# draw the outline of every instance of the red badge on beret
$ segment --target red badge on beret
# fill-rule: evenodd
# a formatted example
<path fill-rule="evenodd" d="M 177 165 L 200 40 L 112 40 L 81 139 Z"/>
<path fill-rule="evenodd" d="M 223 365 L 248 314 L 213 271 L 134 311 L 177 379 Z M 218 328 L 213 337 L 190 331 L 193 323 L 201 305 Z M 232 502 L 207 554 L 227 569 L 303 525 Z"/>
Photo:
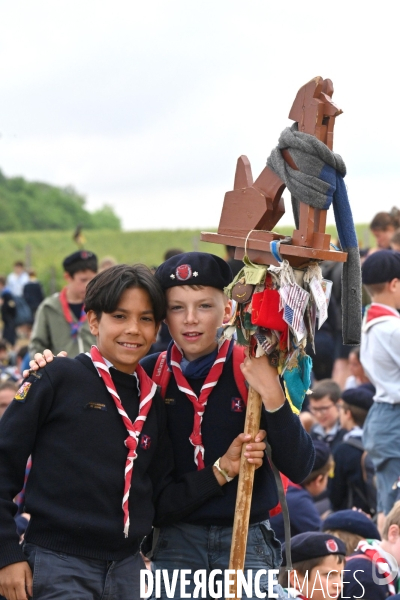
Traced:
<path fill-rule="evenodd" d="M 338 552 L 338 546 L 335 540 L 334 539 L 330 539 L 326 541 L 326 546 L 328 550 L 328 551 L 333 553 Z"/>
<path fill-rule="evenodd" d="M 178 266 L 176 270 L 176 277 L 181 281 L 185 281 L 191 278 L 192 274 L 192 269 L 190 265 L 188 264 L 184 264 L 179 266 Z"/>

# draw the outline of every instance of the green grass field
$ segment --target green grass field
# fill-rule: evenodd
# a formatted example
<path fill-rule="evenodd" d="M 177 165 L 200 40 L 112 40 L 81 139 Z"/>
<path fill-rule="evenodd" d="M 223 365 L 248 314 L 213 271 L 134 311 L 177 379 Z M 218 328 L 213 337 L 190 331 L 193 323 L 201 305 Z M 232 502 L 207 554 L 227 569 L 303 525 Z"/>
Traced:
<path fill-rule="evenodd" d="M 88 230 L 84 232 L 85 238 L 85 248 L 95 252 L 100 259 L 106 256 L 112 256 L 118 262 L 134 263 L 141 262 L 149 266 L 157 265 L 162 262 L 165 251 L 170 248 L 179 248 L 185 251 L 199 250 L 225 256 L 225 246 L 200 242 L 200 230 L 180 230 L 140 231 L 120 232 L 108 230 Z M 64 257 L 78 249 L 73 239 L 73 231 L 39 231 L 41 232 L 5 233 L 0 233 L 0 274 L 7 274 L 11 271 L 13 262 L 17 260 L 22 260 L 37 270 L 38 277 L 43 284 L 47 294 L 62 288 L 62 269 L 61 264 Z M 357 233 L 362 247 L 368 244 L 365 239 L 368 225 L 357 225 Z M 275 228 L 279 232 L 289 236 L 292 232 L 292 227 Z M 336 235 L 335 228 L 328 226 L 327 230 L 335 239 Z M 204 231 L 214 231 L 205 227 Z"/>

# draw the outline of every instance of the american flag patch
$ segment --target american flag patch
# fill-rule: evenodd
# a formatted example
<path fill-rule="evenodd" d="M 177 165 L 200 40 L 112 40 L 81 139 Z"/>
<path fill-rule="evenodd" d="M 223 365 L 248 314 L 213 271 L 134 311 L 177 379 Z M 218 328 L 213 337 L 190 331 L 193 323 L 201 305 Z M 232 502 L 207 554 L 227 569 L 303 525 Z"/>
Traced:
<path fill-rule="evenodd" d="M 305 331 L 303 317 L 310 295 L 301 287 L 295 283 L 282 287 L 279 291 L 284 303 L 284 319 L 295 333 L 298 340 L 303 339 Z"/>

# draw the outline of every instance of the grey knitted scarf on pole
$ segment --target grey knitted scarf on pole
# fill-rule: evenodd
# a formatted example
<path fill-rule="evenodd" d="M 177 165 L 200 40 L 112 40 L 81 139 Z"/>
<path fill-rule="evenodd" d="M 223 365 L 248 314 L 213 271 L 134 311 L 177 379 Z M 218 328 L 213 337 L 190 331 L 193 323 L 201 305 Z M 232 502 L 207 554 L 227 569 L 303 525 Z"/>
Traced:
<path fill-rule="evenodd" d="M 268 167 L 276 173 L 286 185 L 292 195 L 292 204 L 296 227 L 299 225 L 299 200 L 315 208 L 328 209 L 332 203 L 340 243 L 343 251 L 348 253 L 347 262 L 343 264 L 342 283 L 342 325 L 343 343 L 349 345 L 359 345 L 361 336 L 362 302 L 361 270 L 358 243 L 346 188 L 343 178 L 347 172 L 343 159 L 332 151 L 322 142 L 312 135 L 299 132 L 296 123 L 290 128 L 286 128 L 279 137 L 278 145 L 272 152 L 267 161 Z M 299 171 L 292 169 L 286 162 L 281 153 L 281 149 L 288 149 Z"/>

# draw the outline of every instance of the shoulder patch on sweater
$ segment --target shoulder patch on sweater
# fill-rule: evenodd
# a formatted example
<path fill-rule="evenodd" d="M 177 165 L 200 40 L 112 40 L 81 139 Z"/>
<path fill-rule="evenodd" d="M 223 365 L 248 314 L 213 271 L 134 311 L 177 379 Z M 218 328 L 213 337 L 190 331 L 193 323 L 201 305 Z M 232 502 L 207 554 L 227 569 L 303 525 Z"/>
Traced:
<path fill-rule="evenodd" d="M 18 390 L 14 398 L 16 400 L 20 402 L 25 402 L 26 397 L 32 384 L 33 383 L 28 382 L 24 382 Z"/>

